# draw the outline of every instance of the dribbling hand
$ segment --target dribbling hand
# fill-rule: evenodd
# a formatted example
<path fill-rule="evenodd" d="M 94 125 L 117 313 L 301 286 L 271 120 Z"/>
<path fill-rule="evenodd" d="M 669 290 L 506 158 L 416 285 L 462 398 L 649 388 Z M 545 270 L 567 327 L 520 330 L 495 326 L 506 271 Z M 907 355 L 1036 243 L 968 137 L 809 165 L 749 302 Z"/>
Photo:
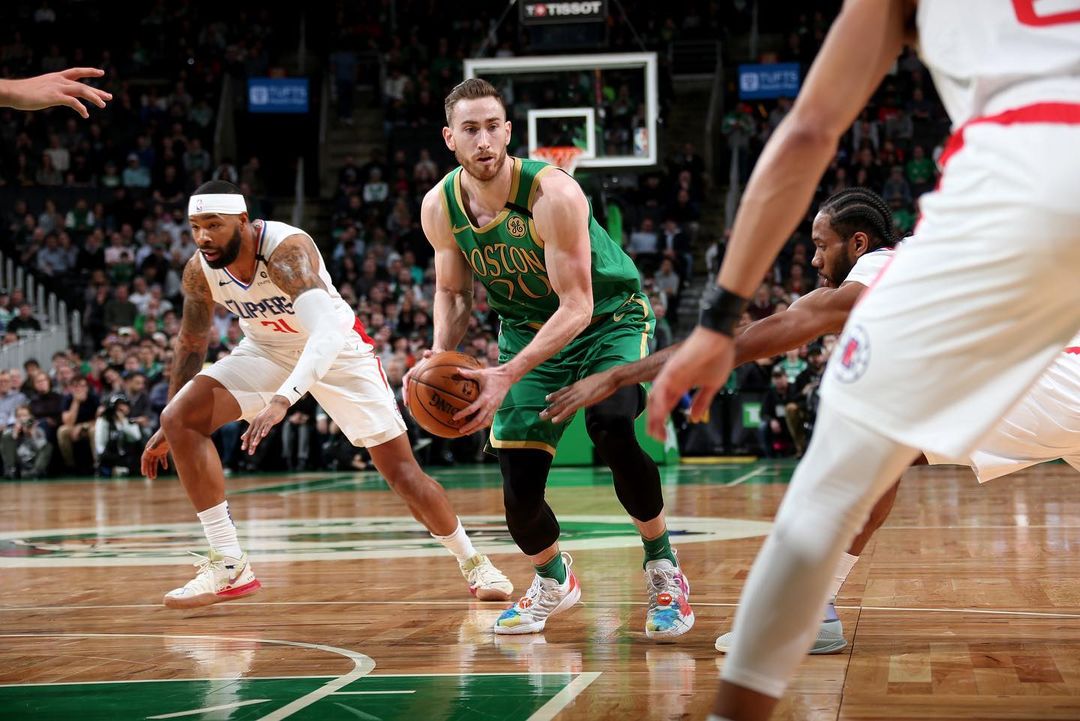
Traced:
<path fill-rule="evenodd" d="M 424 351 L 413 367 L 408 370 L 404 375 L 402 381 L 402 400 L 407 407 L 409 403 L 409 394 L 408 390 L 411 377 L 414 373 L 418 372 L 424 364 L 435 352 L 429 349 Z"/>

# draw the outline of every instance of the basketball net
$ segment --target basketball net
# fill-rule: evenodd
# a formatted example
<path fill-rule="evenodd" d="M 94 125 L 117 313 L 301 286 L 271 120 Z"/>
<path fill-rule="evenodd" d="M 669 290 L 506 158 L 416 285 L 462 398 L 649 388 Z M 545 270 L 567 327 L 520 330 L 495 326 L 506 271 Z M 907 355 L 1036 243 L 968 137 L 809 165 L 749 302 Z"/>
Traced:
<path fill-rule="evenodd" d="M 561 168 L 569 174 L 573 176 L 583 150 L 575 146 L 546 146 L 535 148 L 530 154 L 531 158 L 545 161 Z"/>

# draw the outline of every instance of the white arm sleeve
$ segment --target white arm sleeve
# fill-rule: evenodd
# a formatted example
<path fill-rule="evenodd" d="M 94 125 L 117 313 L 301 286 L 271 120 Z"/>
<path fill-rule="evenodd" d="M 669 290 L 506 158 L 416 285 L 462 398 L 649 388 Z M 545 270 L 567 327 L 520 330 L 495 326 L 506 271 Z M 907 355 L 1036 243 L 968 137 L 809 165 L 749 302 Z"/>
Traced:
<path fill-rule="evenodd" d="M 325 375 L 345 344 L 345 331 L 328 293 L 319 287 L 305 291 L 292 302 L 296 318 L 309 335 L 306 345 L 293 371 L 276 393 L 286 398 L 292 406 L 317 382 Z"/>

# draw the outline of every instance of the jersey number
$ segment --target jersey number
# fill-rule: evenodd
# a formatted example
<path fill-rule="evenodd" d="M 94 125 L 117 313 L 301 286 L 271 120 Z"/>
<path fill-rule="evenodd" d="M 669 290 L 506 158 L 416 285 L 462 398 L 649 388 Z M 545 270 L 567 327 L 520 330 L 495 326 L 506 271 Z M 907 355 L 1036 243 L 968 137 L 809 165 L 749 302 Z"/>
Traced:
<path fill-rule="evenodd" d="M 1048 3 L 1044 0 L 1012 0 L 1013 5 L 1017 18 L 1021 24 L 1036 27 L 1075 23 L 1080 22 L 1080 10 L 1062 12 L 1046 14 L 1039 14 L 1036 5 L 1041 1 L 1045 7 Z"/>
<path fill-rule="evenodd" d="M 271 327 L 275 332 L 290 333 L 299 333 L 299 331 L 293 328 L 283 319 L 279 319 L 277 320 L 265 320 L 261 321 L 261 325 Z"/>

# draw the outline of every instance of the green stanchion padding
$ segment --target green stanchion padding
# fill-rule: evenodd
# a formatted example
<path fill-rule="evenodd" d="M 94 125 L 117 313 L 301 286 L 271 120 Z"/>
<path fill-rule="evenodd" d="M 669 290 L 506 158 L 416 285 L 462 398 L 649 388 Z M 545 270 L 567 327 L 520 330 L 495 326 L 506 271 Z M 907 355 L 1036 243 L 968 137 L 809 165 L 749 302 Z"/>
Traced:
<path fill-rule="evenodd" d="M 577 466 L 594 464 L 594 446 L 586 431 L 583 412 L 578 412 L 564 433 L 557 449 L 557 453 L 553 462 L 553 466 Z M 678 464 L 680 457 L 672 424 L 668 421 L 668 441 L 664 443 L 659 442 L 650 437 L 646 431 L 646 414 L 642 413 L 635 423 L 636 435 L 643 450 L 659 465 Z"/>

